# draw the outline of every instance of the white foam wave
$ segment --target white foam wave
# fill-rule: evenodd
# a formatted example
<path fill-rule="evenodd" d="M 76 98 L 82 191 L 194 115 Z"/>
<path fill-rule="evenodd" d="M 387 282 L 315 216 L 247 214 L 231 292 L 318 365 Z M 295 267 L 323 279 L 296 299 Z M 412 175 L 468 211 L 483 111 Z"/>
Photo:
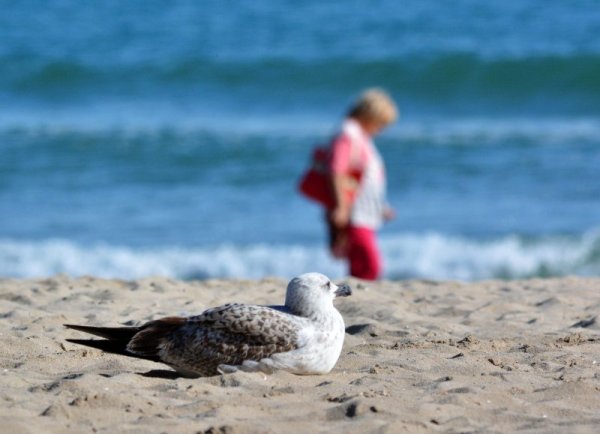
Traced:
<path fill-rule="evenodd" d="M 532 143 L 548 145 L 565 143 L 596 142 L 600 134 L 600 123 L 597 119 L 586 117 L 562 118 L 542 118 L 535 119 L 519 118 L 514 119 L 506 118 L 475 118 L 453 119 L 432 119 L 415 122 L 398 123 L 388 134 L 403 142 L 431 143 L 439 145 L 457 144 L 466 145 L 481 145 L 491 143 L 504 143 L 508 141 L 517 141 L 521 143 Z"/>
<path fill-rule="evenodd" d="M 162 247 L 144 249 L 102 244 L 86 246 L 65 240 L 52 239 L 41 241 L 0 240 L 0 276 L 15 277 L 41 277 L 60 273 L 130 279 L 153 275 L 184 279 L 220 277 L 260 278 L 266 276 L 288 277 L 309 271 L 320 271 L 336 278 L 345 276 L 345 266 L 329 257 L 323 245 L 304 246 L 298 245 L 259 245 L 247 246 L 223 245 L 207 248 Z M 381 244 L 386 260 L 386 278 L 415 278 L 469 280 L 576 274 L 583 275 L 600 274 L 600 231 L 592 231 L 577 237 L 547 237 L 529 241 L 517 236 L 482 241 L 433 233 L 423 234 L 402 234 L 383 237 Z"/>
<path fill-rule="evenodd" d="M 315 269 L 319 269 L 333 276 L 343 275 L 343 266 L 328 257 L 324 249 L 293 246 L 278 246 L 258 245 L 247 247 L 224 245 L 212 248 L 190 249 L 175 247 L 140 249 L 102 244 L 91 246 L 84 246 L 67 241 L 54 239 L 36 242 L 20 242 L 9 240 L 0 240 L 0 275 L 15 277 L 39 277 L 62 273 L 73 275 L 90 275 L 113 278 L 138 278 L 150 275 L 159 275 L 181 279 L 220 277 L 238 277 L 257 278 L 269 275 L 290 276 Z"/>
<path fill-rule="evenodd" d="M 457 237 L 450 237 L 434 233 L 419 235 L 406 235 L 393 237 L 382 240 L 382 247 L 389 259 L 387 265 L 388 273 L 393 276 L 438 279 L 473 280 L 493 278 L 516 278 L 575 274 L 587 275 L 600 273 L 600 231 L 591 231 L 578 237 L 555 236 L 531 240 L 527 240 L 517 236 L 510 236 L 494 240 L 478 241 Z"/>
<path fill-rule="evenodd" d="M 0 121 L 0 133 L 15 132 L 22 135 L 41 136 L 71 134 L 103 134 L 108 133 L 127 138 L 142 136 L 160 136 L 166 131 L 186 139 L 198 133 L 203 133 L 229 137 L 245 137 L 249 135 L 260 135 L 301 139 L 326 138 L 334 132 L 339 119 L 316 114 L 298 115 L 263 114 L 254 117 L 244 113 L 183 114 L 174 109 L 160 114 L 147 114 L 142 110 L 131 109 L 123 113 L 117 109 L 107 108 L 98 112 L 82 111 L 78 114 L 68 110 L 63 112 L 11 113 Z M 596 118 L 583 116 L 574 117 L 497 118 L 474 117 L 454 118 L 427 118 L 403 120 L 385 132 L 385 136 L 403 143 L 423 143 L 439 145 L 480 145 L 502 143 L 514 141 L 547 145 L 580 142 L 597 142 L 600 135 L 600 121 Z M 230 129 L 232 124 L 236 125 L 235 130 Z"/>

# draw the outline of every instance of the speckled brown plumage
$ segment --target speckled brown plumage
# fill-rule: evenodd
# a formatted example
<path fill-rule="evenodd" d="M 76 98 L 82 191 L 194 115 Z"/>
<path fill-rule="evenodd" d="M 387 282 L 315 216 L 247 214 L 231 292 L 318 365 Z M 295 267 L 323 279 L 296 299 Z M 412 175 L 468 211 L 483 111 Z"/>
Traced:
<path fill-rule="evenodd" d="M 211 309 L 197 316 L 191 317 L 174 330 L 164 325 L 159 321 L 149 324 L 133 337 L 128 346 L 128 351 L 141 356 L 159 356 L 160 360 L 176 368 L 183 367 L 185 371 L 191 369 L 201 375 L 217 374 L 217 367 L 222 364 L 239 365 L 245 360 L 259 360 L 277 353 L 289 351 L 296 348 L 297 334 L 297 324 L 293 323 L 289 316 L 268 307 L 234 304 L 228 304 L 223 306 Z"/>

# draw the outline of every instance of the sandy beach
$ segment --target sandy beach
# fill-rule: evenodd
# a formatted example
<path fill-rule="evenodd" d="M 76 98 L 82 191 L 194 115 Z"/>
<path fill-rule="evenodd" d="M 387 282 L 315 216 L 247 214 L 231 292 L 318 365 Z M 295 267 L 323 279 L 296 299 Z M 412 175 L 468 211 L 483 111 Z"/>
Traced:
<path fill-rule="evenodd" d="M 263 304 L 281 304 L 287 282 L 276 278 L 260 280 L 216 280 L 185 282 L 156 277 L 133 281 L 107 280 L 91 277 L 73 278 L 63 275 L 37 280 L 0 279 L 0 415 L 3 433 L 78 432 L 274 433 L 281 432 L 389 432 L 598 432 L 600 420 L 600 279 L 567 278 L 467 283 L 423 281 L 407 281 L 368 283 L 351 280 L 354 296 L 335 301 L 346 322 L 347 332 L 343 352 L 333 372 L 322 376 L 296 376 L 282 371 L 268 376 L 258 373 L 238 373 L 198 379 L 179 378 L 165 365 L 107 354 L 68 343 L 64 339 L 84 337 L 80 332 L 64 329 L 62 323 L 101 325 L 135 324 L 168 315 L 189 315 L 229 301 Z"/>

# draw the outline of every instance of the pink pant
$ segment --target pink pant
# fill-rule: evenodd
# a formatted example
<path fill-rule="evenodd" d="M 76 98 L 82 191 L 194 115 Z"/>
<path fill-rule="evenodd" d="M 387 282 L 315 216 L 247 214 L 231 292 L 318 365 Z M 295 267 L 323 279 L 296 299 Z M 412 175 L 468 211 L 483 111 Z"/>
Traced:
<path fill-rule="evenodd" d="M 367 280 L 376 280 L 379 276 L 381 272 L 381 258 L 377 244 L 376 235 L 375 231 L 367 228 L 350 226 L 348 229 L 348 256 L 350 268 L 350 274 L 355 277 Z"/>

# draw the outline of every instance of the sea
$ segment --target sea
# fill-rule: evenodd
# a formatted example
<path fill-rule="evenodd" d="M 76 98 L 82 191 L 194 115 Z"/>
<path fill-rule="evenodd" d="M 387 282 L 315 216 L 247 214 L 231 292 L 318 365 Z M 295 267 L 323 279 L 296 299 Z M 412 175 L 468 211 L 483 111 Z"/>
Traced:
<path fill-rule="evenodd" d="M 387 166 L 388 199 L 398 216 L 378 233 L 388 279 L 476 280 L 600 274 L 600 9 L 596 0 L 376 0 L 369 2 L 331 2 L 319 0 L 255 0 L 247 3 L 224 0 L 107 0 L 100 2 L 63 0 L 0 2 L 0 276 L 22 278 L 44 277 L 60 273 L 128 279 L 159 275 L 180 279 L 290 277 L 308 271 L 319 271 L 338 279 L 346 275 L 345 264 L 328 256 L 321 209 L 298 194 L 297 184 L 315 146 L 327 142 L 337 130 L 351 101 L 365 88 L 376 86 L 387 90 L 400 105 L 401 119 L 375 139 Z"/>

